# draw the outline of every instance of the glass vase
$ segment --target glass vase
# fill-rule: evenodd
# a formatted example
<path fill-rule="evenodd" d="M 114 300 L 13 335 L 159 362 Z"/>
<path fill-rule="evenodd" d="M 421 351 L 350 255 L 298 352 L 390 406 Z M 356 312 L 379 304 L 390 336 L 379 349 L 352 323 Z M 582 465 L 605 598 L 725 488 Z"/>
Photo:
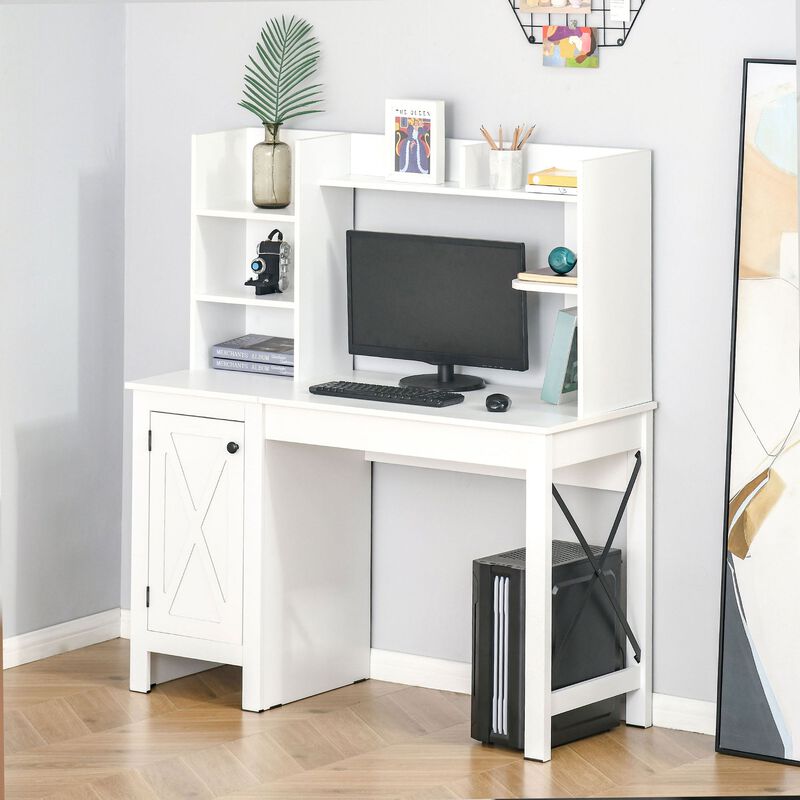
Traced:
<path fill-rule="evenodd" d="M 265 124 L 265 140 L 256 145 L 253 150 L 252 189 L 253 204 L 260 208 L 285 208 L 291 203 L 291 185 L 292 175 L 291 150 L 288 144 L 279 140 L 279 125 Z"/>

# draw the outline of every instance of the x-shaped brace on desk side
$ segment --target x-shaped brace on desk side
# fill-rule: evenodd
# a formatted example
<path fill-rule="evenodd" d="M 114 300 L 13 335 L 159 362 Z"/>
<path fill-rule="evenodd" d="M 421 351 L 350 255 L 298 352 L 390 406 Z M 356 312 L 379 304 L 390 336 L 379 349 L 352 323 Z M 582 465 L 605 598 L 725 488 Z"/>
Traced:
<path fill-rule="evenodd" d="M 563 640 L 567 639 L 587 602 L 595 582 L 599 581 L 619 621 L 622 626 L 634 652 L 634 658 L 638 664 L 641 659 L 641 649 L 613 590 L 609 585 L 607 578 L 602 571 L 620 525 L 641 467 L 641 454 L 638 450 L 635 455 L 635 464 L 616 516 L 599 561 L 596 557 L 555 485 L 552 486 L 552 493 L 590 562 L 594 572 L 584 597 L 583 604 L 574 618 Z"/>

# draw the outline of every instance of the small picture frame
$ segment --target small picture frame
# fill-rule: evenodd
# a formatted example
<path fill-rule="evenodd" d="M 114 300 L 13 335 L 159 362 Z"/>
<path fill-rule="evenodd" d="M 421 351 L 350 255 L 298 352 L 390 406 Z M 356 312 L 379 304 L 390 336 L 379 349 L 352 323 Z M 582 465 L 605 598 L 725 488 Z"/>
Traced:
<path fill-rule="evenodd" d="M 386 122 L 387 180 L 437 184 L 445 183 L 445 104 L 442 100 L 387 99 L 386 104 Z"/>
<path fill-rule="evenodd" d="M 542 401 L 554 405 L 577 399 L 578 381 L 577 306 L 558 311 L 545 376 L 540 396 Z"/>

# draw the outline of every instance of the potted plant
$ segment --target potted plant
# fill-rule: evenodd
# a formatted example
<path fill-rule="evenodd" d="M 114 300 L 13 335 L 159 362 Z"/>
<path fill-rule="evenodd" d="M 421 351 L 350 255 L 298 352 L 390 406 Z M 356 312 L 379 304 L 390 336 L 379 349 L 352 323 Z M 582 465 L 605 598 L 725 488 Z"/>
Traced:
<path fill-rule="evenodd" d="M 254 205 L 263 208 L 284 208 L 291 203 L 291 151 L 288 144 L 279 140 L 279 129 L 286 121 L 301 116 L 321 112 L 319 105 L 322 101 L 321 84 L 308 85 L 307 81 L 317 70 L 320 51 L 310 23 L 293 16 L 288 21 L 282 16 L 267 21 L 261 31 L 260 39 L 256 44 L 256 53 L 250 56 L 250 63 L 245 66 L 244 97 L 239 104 L 256 115 L 264 126 L 266 138 L 254 147 L 252 192 Z"/>

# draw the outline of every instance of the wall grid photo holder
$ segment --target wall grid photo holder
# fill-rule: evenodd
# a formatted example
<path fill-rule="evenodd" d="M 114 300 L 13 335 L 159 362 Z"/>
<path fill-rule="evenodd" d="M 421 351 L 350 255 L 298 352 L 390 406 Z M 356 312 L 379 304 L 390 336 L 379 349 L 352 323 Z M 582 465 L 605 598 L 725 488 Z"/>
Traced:
<path fill-rule="evenodd" d="M 531 44 L 543 44 L 543 27 L 552 25 L 581 26 L 593 27 L 596 31 L 598 47 L 620 47 L 624 45 L 639 15 L 647 0 L 630 0 L 630 22 L 625 22 L 612 20 L 612 6 L 615 0 L 583 0 L 581 6 L 577 7 L 568 4 L 554 11 L 555 6 L 542 6 L 540 10 L 532 12 L 528 9 L 536 0 L 505 0 L 513 12 L 524 35 Z"/>

